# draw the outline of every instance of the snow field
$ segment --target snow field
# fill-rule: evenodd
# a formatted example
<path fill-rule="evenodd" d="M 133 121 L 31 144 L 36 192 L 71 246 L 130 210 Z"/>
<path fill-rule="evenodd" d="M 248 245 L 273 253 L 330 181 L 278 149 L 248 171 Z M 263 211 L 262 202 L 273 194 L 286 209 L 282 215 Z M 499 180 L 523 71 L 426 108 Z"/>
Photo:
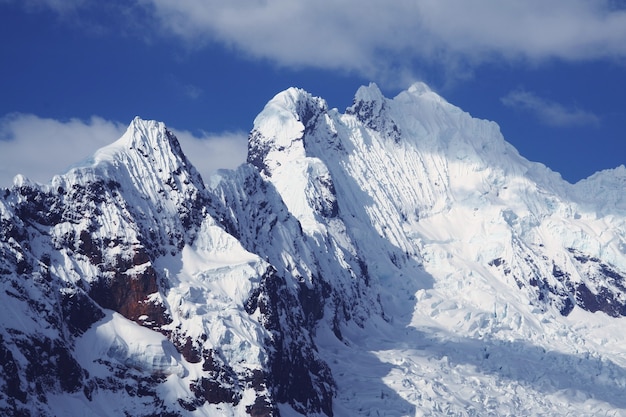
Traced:
<path fill-rule="evenodd" d="M 606 260 L 623 270 L 625 260 L 621 218 L 606 216 L 594 220 L 589 203 L 578 197 L 576 189 L 543 166 L 526 161 L 504 141 L 496 124 L 475 119 L 445 101 L 421 84 L 388 101 L 375 86 L 360 88 L 354 104 L 370 110 L 365 122 L 379 128 L 393 119 L 403 136 L 399 144 L 374 128 L 365 127 L 355 114 L 341 115 L 333 111 L 326 112 L 326 125 L 298 132 L 298 150 L 306 142 L 306 152 L 274 153 L 270 178 L 287 203 L 314 178 L 304 169 L 291 169 L 307 158 L 315 157 L 326 165 L 336 188 L 341 220 L 376 283 L 386 320 L 371 317 L 362 329 L 352 323 L 341 328 L 344 339 L 340 342 L 321 325 L 315 340 L 339 384 L 334 415 L 440 416 L 517 416 L 618 415 L 626 409 L 621 394 L 624 383 L 623 354 L 613 332 L 622 326 L 619 320 L 597 312 L 599 320 L 570 321 L 574 317 L 591 315 L 576 307 L 569 317 L 563 317 L 555 307 L 537 307 L 531 288 L 519 289 L 516 278 L 542 272 L 551 283 L 552 266 L 540 264 L 552 260 L 565 268 L 571 265 L 569 247 Z M 306 199 L 298 198 L 301 204 L 291 213 L 308 225 L 312 217 L 304 216 Z M 339 151 L 328 148 L 328 132 L 336 132 L 333 144 Z M 536 260 L 538 270 L 524 265 L 524 257 Z M 406 253 L 407 260 L 399 263 L 393 254 Z M 604 197 L 618 208 L 620 199 Z M 271 112 L 262 116 L 262 120 L 271 119 Z M 581 279 L 570 267 L 573 279 Z M 593 332 L 583 323 L 593 323 Z M 494 267 L 504 262 L 502 271 Z"/>

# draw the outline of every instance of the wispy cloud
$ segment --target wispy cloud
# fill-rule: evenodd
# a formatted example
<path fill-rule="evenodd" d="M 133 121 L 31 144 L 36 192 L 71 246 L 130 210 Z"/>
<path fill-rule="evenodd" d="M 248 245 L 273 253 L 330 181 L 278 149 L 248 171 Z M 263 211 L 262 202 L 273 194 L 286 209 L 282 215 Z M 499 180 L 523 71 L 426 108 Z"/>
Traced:
<path fill-rule="evenodd" d="M 54 175 L 63 173 L 74 164 L 90 156 L 98 149 L 111 143 L 120 137 L 126 129 L 126 125 L 94 116 L 86 121 L 75 119 L 64 121 L 40 117 L 30 114 L 14 113 L 0 118 L 0 187 L 10 186 L 15 175 L 22 174 L 36 182 L 47 183 Z M 205 179 L 219 168 L 234 168 L 245 161 L 247 149 L 247 134 L 243 132 L 226 132 L 217 134 L 207 133 L 194 134 L 190 132 L 172 129 L 180 141 L 183 151 Z"/>
<path fill-rule="evenodd" d="M 115 122 L 108 121 L 98 117 L 93 117 L 87 121 L 76 119 L 65 121 L 43 118 L 30 114 L 14 113 L 0 118 L 0 186 L 7 186 L 11 184 L 14 176 L 19 173 L 37 182 L 48 182 L 53 175 L 62 173 L 72 164 L 91 155 L 97 149 L 117 139 L 125 131 L 125 126 Z"/>
<path fill-rule="evenodd" d="M 490 61 L 535 62 L 557 58 L 570 61 L 605 59 L 625 60 L 626 54 L 626 7 L 617 7 L 615 0 L 522 0 L 504 1 L 482 0 L 341 0 L 294 1 L 290 0 L 257 1 L 253 0 L 135 0 L 126 3 L 123 9 L 137 18 L 118 19 L 120 25 L 142 22 L 146 27 L 145 33 L 169 34 L 179 38 L 193 49 L 208 43 L 219 43 L 236 49 L 254 58 L 267 59 L 284 66 L 325 68 L 352 71 L 369 77 L 405 75 L 416 66 L 437 66 L 449 72 L 471 73 L 471 68 Z M 99 7 L 97 2 L 86 0 L 25 0 L 26 4 L 49 8 L 58 12 Z M 15 2 L 19 0 L 0 0 L 4 2 Z"/>
<path fill-rule="evenodd" d="M 505 96 L 501 98 L 501 102 L 505 105 L 509 107 L 521 109 L 531 113 L 542 122 L 547 125 L 559 127 L 582 126 L 586 125 L 597 126 L 600 122 L 600 118 L 594 113 L 577 108 L 568 108 L 561 104 L 538 96 L 535 93 L 523 90 L 515 90 L 510 92 Z"/>
<path fill-rule="evenodd" d="M 354 71 L 370 76 L 393 70 L 405 70 L 417 61 L 429 65 L 434 62 L 452 70 L 470 67 L 494 59 L 538 61 L 554 58 L 569 60 L 583 60 L 626 57 L 626 11 L 614 7 L 614 3 L 608 0 L 534 0 L 495 2 L 491 0 L 398 0 L 391 2 L 372 0 L 265 1 L 177 0 L 141 0 L 142 4 L 152 7 L 156 18 L 166 30 L 194 44 L 201 40 L 227 44 L 258 58 L 269 58 L 281 65 L 335 68 Z"/>

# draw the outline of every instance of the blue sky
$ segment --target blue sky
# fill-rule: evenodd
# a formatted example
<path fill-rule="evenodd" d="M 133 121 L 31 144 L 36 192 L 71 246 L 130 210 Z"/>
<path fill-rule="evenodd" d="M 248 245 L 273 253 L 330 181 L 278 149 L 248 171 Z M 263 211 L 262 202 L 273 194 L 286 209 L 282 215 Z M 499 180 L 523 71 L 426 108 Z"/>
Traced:
<path fill-rule="evenodd" d="M 17 172 L 41 183 L 118 137 L 134 116 L 164 121 L 178 135 L 193 163 L 205 174 L 219 167 L 232 168 L 245 160 L 245 138 L 256 115 L 277 92 L 294 85 L 326 99 L 331 107 L 345 110 L 359 86 L 374 80 L 389 98 L 420 79 L 448 100 L 474 116 L 498 122 L 504 135 L 526 158 L 544 163 L 573 183 L 599 170 L 613 168 L 626 162 L 626 2 L 617 0 L 516 0 L 498 2 L 487 0 L 324 0 L 296 2 L 292 0 L 108 0 L 0 0 L 0 186 L 8 186 Z"/>

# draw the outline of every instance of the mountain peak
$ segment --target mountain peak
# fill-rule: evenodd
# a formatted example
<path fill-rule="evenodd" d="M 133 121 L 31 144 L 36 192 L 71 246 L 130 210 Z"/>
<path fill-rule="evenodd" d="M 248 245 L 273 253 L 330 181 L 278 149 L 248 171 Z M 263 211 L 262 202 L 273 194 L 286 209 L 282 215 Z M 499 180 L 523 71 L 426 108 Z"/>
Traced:
<path fill-rule="evenodd" d="M 386 100 L 383 94 L 379 88 L 377 84 L 372 82 L 367 86 L 361 86 L 357 91 L 354 98 L 354 104 L 362 101 L 366 102 L 379 101 Z"/>
<path fill-rule="evenodd" d="M 313 125 L 318 116 L 328 111 L 327 103 L 322 99 L 314 96 L 304 90 L 297 88 L 290 88 L 274 96 L 266 105 L 261 113 L 255 118 L 254 125 L 249 141 L 247 162 L 258 167 L 264 174 L 270 176 L 274 168 L 282 164 L 277 159 L 291 158 L 304 157 L 306 153 L 302 137 L 309 126 Z M 279 158 L 274 160 L 275 155 Z"/>
<path fill-rule="evenodd" d="M 144 157 L 151 153 L 162 155 L 171 153 L 175 155 L 184 156 L 177 139 L 166 127 L 164 123 L 152 120 L 144 120 L 139 117 L 135 117 L 129 125 L 125 133 L 115 142 L 96 151 L 94 158 L 95 163 L 119 159 L 121 154 L 126 154 L 132 151 L 142 154 Z"/>
<path fill-rule="evenodd" d="M 357 91 L 354 98 L 353 106 L 360 102 L 382 102 L 388 99 L 386 98 L 376 83 L 371 82 L 368 86 L 362 85 Z M 426 83 L 419 81 L 414 83 L 407 89 L 402 91 L 399 95 L 405 95 L 407 94 L 413 97 L 418 97 L 431 94 L 431 95 L 439 97 Z"/>
<path fill-rule="evenodd" d="M 159 208 L 153 213 L 163 225 L 182 222 L 187 226 L 196 221 L 197 212 L 204 201 L 203 192 L 205 185 L 200 175 L 184 154 L 176 136 L 166 128 L 164 123 L 151 120 L 146 120 L 136 117 L 132 121 L 124 134 L 116 141 L 100 149 L 89 159 L 78 165 L 65 174 L 53 179 L 53 188 L 69 189 L 77 185 L 83 187 L 106 180 L 126 190 L 126 198 L 133 194 L 134 207 L 147 213 L 152 211 L 152 204 Z"/>
<path fill-rule="evenodd" d="M 420 95 L 433 92 L 433 91 L 426 83 L 420 81 L 413 83 L 407 90 L 408 92 L 413 94 Z"/>
<path fill-rule="evenodd" d="M 197 187 L 202 188 L 202 179 L 185 155 L 176 136 L 168 129 L 164 123 L 153 120 L 144 120 L 136 116 L 132 121 L 124 134 L 115 142 L 98 150 L 90 161 L 95 166 L 101 165 L 105 166 L 112 164 L 116 166 L 122 163 L 127 166 L 134 166 L 135 175 L 144 170 L 154 171 L 157 178 L 172 172 L 188 171 Z"/>
<path fill-rule="evenodd" d="M 291 87 L 275 95 L 268 103 L 256 119 L 262 119 L 265 114 L 279 112 L 286 114 L 288 113 L 294 116 L 299 121 L 306 125 L 307 120 L 310 116 L 310 113 L 319 110 L 325 111 L 328 107 L 325 100 L 314 96 L 310 93 L 300 88 Z"/>

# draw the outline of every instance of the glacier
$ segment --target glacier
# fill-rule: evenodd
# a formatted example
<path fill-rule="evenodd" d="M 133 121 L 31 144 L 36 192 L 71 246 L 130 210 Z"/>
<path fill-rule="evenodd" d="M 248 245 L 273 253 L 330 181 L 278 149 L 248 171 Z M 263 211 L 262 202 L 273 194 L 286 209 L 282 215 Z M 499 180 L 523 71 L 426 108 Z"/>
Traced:
<path fill-rule="evenodd" d="M 626 168 L 621 165 L 571 185 L 544 165 L 526 160 L 502 136 L 496 123 L 471 117 L 420 82 L 390 99 L 374 84 L 361 87 L 343 114 L 300 88 L 290 88 L 273 97 L 255 119 L 249 137 L 247 162 L 235 170 L 222 170 L 204 182 L 164 123 L 135 118 L 120 139 L 46 184 L 36 184 L 19 175 L 11 188 L 0 190 L 0 281 L 3 291 L 0 306 L 0 409 L 5 415 L 270 416 L 416 416 L 621 415 L 626 413 L 626 331 Z"/>

